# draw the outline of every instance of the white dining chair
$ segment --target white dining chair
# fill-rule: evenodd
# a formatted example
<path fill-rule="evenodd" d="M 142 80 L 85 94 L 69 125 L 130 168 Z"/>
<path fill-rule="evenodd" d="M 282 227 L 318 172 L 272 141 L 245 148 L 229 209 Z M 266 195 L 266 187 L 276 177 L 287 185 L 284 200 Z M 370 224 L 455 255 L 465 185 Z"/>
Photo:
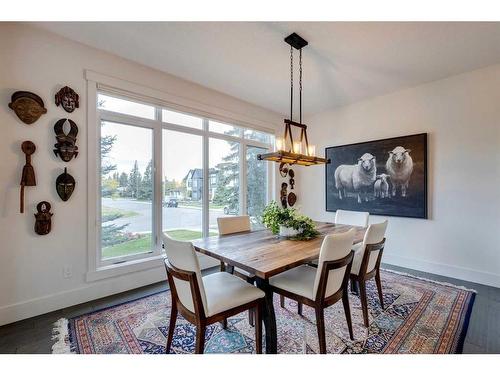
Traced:
<path fill-rule="evenodd" d="M 350 211 L 337 209 L 335 217 L 335 224 L 342 224 L 358 226 L 363 227 L 367 227 L 369 219 L 369 212 Z"/>
<path fill-rule="evenodd" d="M 239 233 L 247 232 L 251 230 L 250 216 L 246 215 L 242 215 L 240 216 L 234 216 L 218 217 L 217 221 L 219 233 L 221 236 Z M 241 278 L 247 282 L 253 285 L 255 282 L 255 275 L 253 275 L 247 271 L 237 267 L 232 267 L 229 271 L 225 263 L 221 262 L 221 271 L 228 271 Z M 252 311 L 249 311 L 249 324 L 253 326 L 254 324 Z"/>
<path fill-rule="evenodd" d="M 262 334 L 261 313 L 263 308 L 265 293 L 258 288 L 229 273 L 219 272 L 202 277 L 198 259 L 193 246 L 190 242 L 176 241 L 163 233 L 163 240 L 167 257 L 165 263 L 172 299 L 171 312 L 167 342 L 166 352 L 169 353 L 175 329 L 176 321 L 178 312 L 187 320 L 196 326 L 196 338 L 195 353 L 203 353 L 204 349 L 205 334 L 206 326 L 220 321 L 224 322 L 229 317 L 250 309 L 255 310 L 255 325 L 256 353 L 262 353 Z"/>
<path fill-rule="evenodd" d="M 363 242 L 352 246 L 355 253 L 350 277 L 352 289 L 357 289 L 355 285 L 359 285 L 359 294 L 362 307 L 364 324 L 367 328 L 369 324 L 368 311 L 368 307 L 366 291 L 366 281 L 374 277 L 376 282 L 380 303 L 383 310 L 384 307 L 380 273 L 380 265 L 385 243 L 385 237 L 388 221 L 386 220 L 380 223 L 370 225 L 365 233 Z"/>
<path fill-rule="evenodd" d="M 320 353 L 326 353 L 325 325 L 324 320 L 324 309 L 342 299 L 350 337 L 353 341 L 353 335 L 351 318 L 348 295 L 348 282 L 354 253 L 351 249 L 356 231 L 353 227 L 347 232 L 327 235 L 324 239 L 320 251 L 319 262 L 317 268 L 306 265 L 302 265 L 279 274 L 269 279 L 269 283 L 272 291 L 303 304 L 310 306 L 315 309 L 320 351 Z"/>

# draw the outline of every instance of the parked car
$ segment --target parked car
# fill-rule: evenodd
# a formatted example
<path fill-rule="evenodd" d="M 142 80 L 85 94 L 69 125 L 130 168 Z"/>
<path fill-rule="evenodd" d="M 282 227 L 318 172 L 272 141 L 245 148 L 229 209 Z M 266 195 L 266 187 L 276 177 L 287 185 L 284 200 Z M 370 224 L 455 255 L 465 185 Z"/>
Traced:
<path fill-rule="evenodd" d="M 178 207 L 178 200 L 174 198 L 171 198 L 167 200 L 169 201 L 164 201 L 163 206 L 167 207 L 176 208 Z"/>
<path fill-rule="evenodd" d="M 232 214 L 237 215 L 239 210 L 238 206 L 234 205 L 226 205 L 228 206 L 224 206 L 223 211 L 225 215 L 227 215 Z"/>

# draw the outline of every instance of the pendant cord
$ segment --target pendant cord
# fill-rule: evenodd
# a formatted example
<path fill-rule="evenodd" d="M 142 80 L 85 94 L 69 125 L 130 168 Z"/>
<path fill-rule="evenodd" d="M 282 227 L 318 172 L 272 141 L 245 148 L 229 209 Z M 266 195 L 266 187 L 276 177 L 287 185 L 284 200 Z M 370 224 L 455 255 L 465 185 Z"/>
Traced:
<path fill-rule="evenodd" d="M 299 115 L 300 121 L 299 121 L 302 125 L 302 47 L 299 51 Z"/>
<path fill-rule="evenodd" d="M 291 85 L 290 98 L 290 120 L 293 120 L 293 48 L 294 47 L 290 46 L 290 81 Z"/>

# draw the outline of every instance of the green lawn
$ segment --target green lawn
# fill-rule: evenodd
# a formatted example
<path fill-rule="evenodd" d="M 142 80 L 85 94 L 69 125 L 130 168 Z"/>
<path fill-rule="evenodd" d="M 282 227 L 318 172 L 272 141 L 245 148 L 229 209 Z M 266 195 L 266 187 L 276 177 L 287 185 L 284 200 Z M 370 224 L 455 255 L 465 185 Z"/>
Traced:
<path fill-rule="evenodd" d="M 200 208 L 200 210 L 202 206 L 202 202 L 200 201 L 178 201 L 179 207 L 193 207 Z M 214 204 L 211 202 L 209 202 L 209 208 L 212 209 L 219 209 L 224 207 L 224 205 L 218 205 Z"/>
<path fill-rule="evenodd" d="M 138 216 L 138 213 L 134 211 L 126 210 L 115 208 L 104 206 L 103 205 L 101 209 L 103 222 L 108 220 L 105 219 L 108 218 L 118 218 Z"/>
<path fill-rule="evenodd" d="M 103 258 L 108 258 L 140 253 L 143 252 L 149 252 L 151 248 L 151 234 L 147 234 L 139 238 L 135 239 L 115 245 L 102 248 Z M 184 230 L 172 230 L 164 232 L 176 240 L 189 241 L 196 239 L 201 238 L 202 234 L 200 231 Z M 217 235 L 217 232 L 210 232 L 209 235 L 212 236 Z"/>

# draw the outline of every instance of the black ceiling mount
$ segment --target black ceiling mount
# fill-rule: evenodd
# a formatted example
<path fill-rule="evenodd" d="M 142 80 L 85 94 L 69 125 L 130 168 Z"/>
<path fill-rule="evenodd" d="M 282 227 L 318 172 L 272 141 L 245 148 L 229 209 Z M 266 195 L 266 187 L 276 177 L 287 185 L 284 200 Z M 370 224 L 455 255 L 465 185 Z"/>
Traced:
<path fill-rule="evenodd" d="M 308 42 L 302 38 L 302 37 L 295 33 L 292 33 L 284 39 L 284 41 L 296 49 L 299 50 L 308 45 Z"/>

